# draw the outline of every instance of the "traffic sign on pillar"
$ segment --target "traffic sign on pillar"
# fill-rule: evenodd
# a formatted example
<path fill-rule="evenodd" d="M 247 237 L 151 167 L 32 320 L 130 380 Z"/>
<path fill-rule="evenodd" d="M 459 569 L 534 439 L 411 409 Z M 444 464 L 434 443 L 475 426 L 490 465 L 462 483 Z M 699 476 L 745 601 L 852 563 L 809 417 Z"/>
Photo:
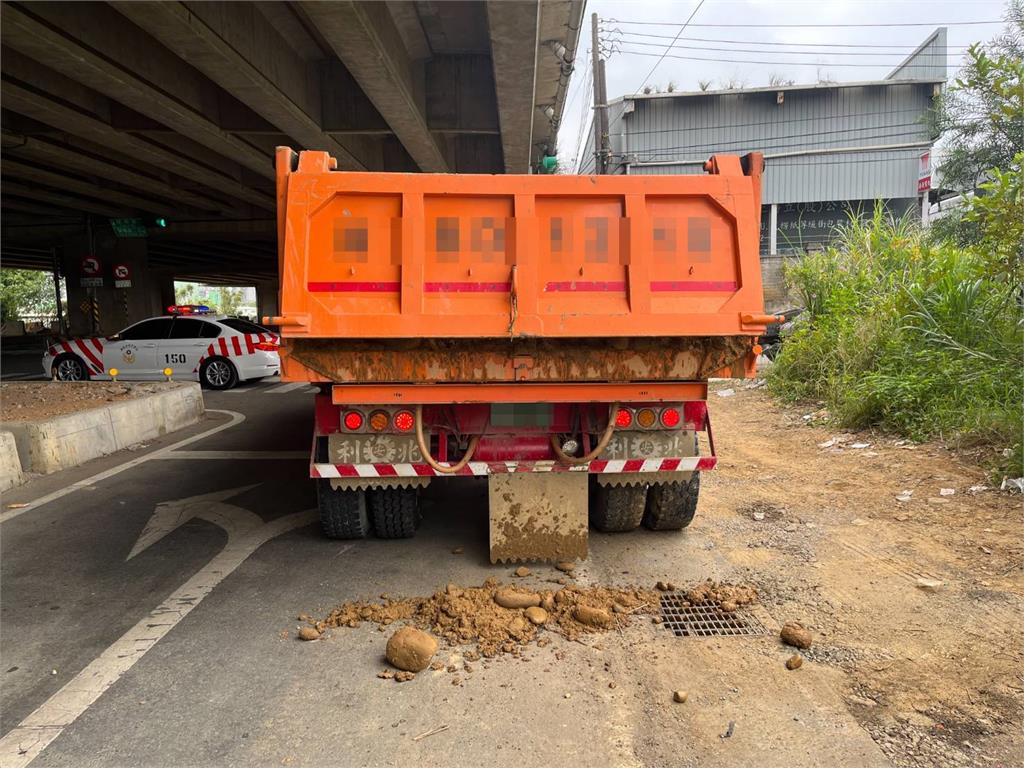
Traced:
<path fill-rule="evenodd" d="M 128 264 L 120 263 L 113 266 L 114 284 L 115 288 L 131 288 L 132 286 L 130 266 Z"/>
<path fill-rule="evenodd" d="M 103 287 L 103 278 L 101 275 L 101 265 L 99 259 L 91 254 L 82 258 L 81 263 L 81 274 L 80 283 L 81 287 Z"/>

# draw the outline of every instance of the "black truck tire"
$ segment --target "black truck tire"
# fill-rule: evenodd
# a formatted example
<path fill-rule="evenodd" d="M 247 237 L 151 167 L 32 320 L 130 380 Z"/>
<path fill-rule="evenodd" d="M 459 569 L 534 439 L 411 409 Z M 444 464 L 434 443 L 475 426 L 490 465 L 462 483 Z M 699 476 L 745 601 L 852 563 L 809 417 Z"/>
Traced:
<path fill-rule="evenodd" d="M 640 524 L 645 512 L 647 488 L 643 485 L 631 486 L 605 486 L 595 483 L 591 490 L 591 498 L 589 519 L 592 526 L 597 530 L 603 532 L 625 532 L 635 530 Z"/>
<path fill-rule="evenodd" d="M 688 482 L 666 483 L 650 487 L 647 497 L 647 505 L 643 520 L 644 525 L 651 530 L 663 531 L 668 530 L 680 530 L 688 526 L 694 518 L 699 494 L 700 473 L 695 471 Z"/>
<path fill-rule="evenodd" d="M 371 532 L 365 491 L 353 490 L 331 489 L 330 480 L 320 479 L 317 483 L 318 505 L 321 527 L 325 536 L 332 539 L 357 539 L 364 538 Z"/>
<path fill-rule="evenodd" d="M 420 517 L 417 488 L 389 488 L 369 492 L 369 506 L 375 532 L 377 537 L 385 539 L 410 538 L 414 536 L 417 530 Z"/>

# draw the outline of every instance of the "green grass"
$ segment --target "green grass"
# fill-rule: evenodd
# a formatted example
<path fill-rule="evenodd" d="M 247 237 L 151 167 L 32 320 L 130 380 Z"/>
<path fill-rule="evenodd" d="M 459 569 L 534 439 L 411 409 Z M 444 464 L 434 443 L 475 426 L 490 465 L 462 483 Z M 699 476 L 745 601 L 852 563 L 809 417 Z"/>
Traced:
<path fill-rule="evenodd" d="M 824 401 L 840 425 L 852 428 L 876 427 L 918 440 L 938 438 L 955 447 L 991 446 L 996 470 L 1015 477 L 1024 475 L 1024 333 L 1018 281 L 991 268 L 991 260 L 977 250 L 924 237 L 918 226 L 906 220 L 892 220 L 879 207 L 870 220 L 848 222 L 839 240 L 826 251 L 808 255 L 787 270 L 786 279 L 807 310 L 798 320 L 794 333 L 787 339 L 768 377 L 770 389 L 783 399 Z"/>

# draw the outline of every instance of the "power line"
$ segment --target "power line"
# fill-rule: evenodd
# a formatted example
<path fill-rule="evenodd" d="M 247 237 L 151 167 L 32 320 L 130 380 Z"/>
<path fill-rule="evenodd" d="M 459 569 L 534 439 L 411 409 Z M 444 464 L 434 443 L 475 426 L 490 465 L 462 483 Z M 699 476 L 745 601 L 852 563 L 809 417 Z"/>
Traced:
<path fill-rule="evenodd" d="M 822 122 L 841 120 L 847 120 L 858 117 L 877 117 L 879 113 L 875 111 L 849 112 L 840 114 L 823 116 L 819 115 L 797 118 L 783 117 L 780 121 L 765 120 L 736 123 L 726 123 L 710 126 L 691 126 L 675 128 L 640 130 L 631 130 L 627 131 L 628 136 L 668 133 L 684 133 L 694 131 L 703 131 L 765 126 L 778 126 L 783 123 Z M 920 114 L 927 110 L 918 107 L 895 110 L 886 110 L 885 115 L 893 115 L 911 113 Z M 768 93 L 772 97 L 774 102 L 774 93 Z M 822 133 L 815 130 L 815 135 Z M 616 124 L 621 121 L 620 117 Z"/>
<path fill-rule="evenodd" d="M 858 51 L 777 51 L 768 49 L 746 48 L 731 48 L 700 46 L 693 46 L 682 44 L 666 46 L 668 50 L 684 49 L 689 50 L 719 52 L 773 54 L 789 56 L 820 56 L 824 55 L 833 56 L 892 56 L 893 52 L 885 51 L 874 52 Z M 666 48 L 663 43 L 653 43 L 636 40 L 621 40 L 616 42 L 636 46 Z M 957 56 L 962 55 L 962 51 L 951 51 L 947 50 L 945 56 Z M 903 58 L 891 60 L 898 64 Z M 876 62 L 881 66 L 887 62 Z M 913 53 L 912 49 L 906 53 Z"/>
<path fill-rule="evenodd" d="M 770 143 L 763 143 L 755 139 L 737 139 L 725 140 L 719 143 L 702 142 L 694 144 L 654 147 L 633 150 L 626 154 L 639 156 L 642 152 L 645 160 L 659 159 L 662 153 L 680 150 L 705 149 L 712 153 L 721 153 L 730 154 L 739 152 L 756 151 L 770 152 L 796 150 L 814 147 L 830 147 L 843 139 L 830 139 L 810 141 L 796 141 L 782 144 L 774 143 L 775 137 L 769 137 Z M 919 138 L 923 141 L 932 140 L 929 136 L 923 135 L 920 129 L 867 136 L 852 135 L 847 138 L 860 142 L 885 141 L 896 139 Z M 807 135 L 801 134 L 784 138 L 800 138 Z M 856 133 L 855 129 L 844 133 Z M 834 147 L 839 151 L 842 147 Z"/>
<path fill-rule="evenodd" d="M 705 0 L 700 1 L 680 28 L 672 42 L 673 45 L 703 5 Z M 644 79 L 637 91 L 642 90 L 651 76 L 666 56 L 672 44 L 670 44 L 661 57 L 650 70 Z"/>
<path fill-rule="evenodd" d="M 873 151 L 890 153 L 897 152 L 916 153 L 899 158 L 888 157 L 872 158 L 854 157 L 834 159 L 829 155 L 819 155 L 820 159 L 812 160 L 800 160 L 794 161 L 787 158 L 766 158 L 766 172 L 770 171 L 776 163 L 783 164 L 786 168 L 798 166 L 811 166 L 877 163 L 881 162 L 888 163 L 904 161 L 910 161 L 917 162 L 920 149 L 910 147 L 896 150 L 864 150 L 856 154 L 862 154 Z M 673 161 L 673 165 L 695 165 L 702 164 L 707 158 L 680 158 L 666 158 Z M 645 167 L 642 165 L 638 166 L 634 163 L 630 164 L 634 167 Z M 671 167 L 666 164 L 659 167 Z M 841 150 L 836 153 L 841 154 Z"/>
<path fill-rule="evenodd" d="M 697 23 L 688 25 L 694 27 L 733 28 L 873 28 L 963 26 L 1003 24 L 1003 20 L 992 20 L 990 21 L 929 22 L 877 23 L 806 24 L 795 23 L 791 24 L 722 23 Z M 677 22 L 629 21 L 611 18 L 606 20 L 610 23 L 644 26 L 678 26 Z"/>
<path fill-rule="evenodd" d="M 620 49 L 620 53 L 631 55 L 650 57 L 659 57 L 659 64 L 662 59 L 669 58 L 684 60 L 705 61 L 744 64 L 762 64 L 778 66 L 817 66 L 825 68 L 832 67 L 844 67 L 875 68 L 891 66 L 885 63 L 806 62 L 800 62 L 773 60 L 736 59 L 716 57 L 704 57 L 670 54 L 667 50 L 661 54 L 639 51 Z M 907 64 L 900 68 L 906 69 L 917 68 L 934 68 L 933 64 Z"/>
<path fill-rule="evenodd" d="M 592 84 L 592 71 L 590 67 L 586 68 L 581 89 L 584 94 L 583 105 L 581 109 L 580 122 L 573 157 L 574 162 L 573 165 L 574 169 L 578 169 L 580 162 L 580 153 L 583 140 L 587 133 L 588 121 L 587 117 L 591 114 L 588 110 L 588 104 L 590 100 Z"/>
<path fill-rule="evenodd" d="M 685 42 L 704 42 L 775 46 L 826 47 L 861 48 L 872 48 L 895 49 L 911 52 L 917 49 L 917 44 L 870 44 L 848 43 L 809 43 L 755 40 L 744 40 L 711 38 L 689 37 L 684 39 Z M 619 34 L 635 37 L 659 39 L 674 39 L 673 35 L 662 35 L 651 33 L 629 32 L 616 29 L 604 30 L 612 35 Z"/>

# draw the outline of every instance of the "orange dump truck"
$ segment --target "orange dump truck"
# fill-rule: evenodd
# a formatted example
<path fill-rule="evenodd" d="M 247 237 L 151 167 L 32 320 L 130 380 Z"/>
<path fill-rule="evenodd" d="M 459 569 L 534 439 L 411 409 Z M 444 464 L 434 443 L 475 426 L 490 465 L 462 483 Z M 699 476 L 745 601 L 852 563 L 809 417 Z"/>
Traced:
<path fill-rule="evenodd" d="M 283 379 L 318 383 L 310 474 L 317 484 L 320 516 L 325 534 L 338 538 L 412 536 L 419 522 L 418 491 L 439 477 L 486 476 L 489 487 L 491 561 L 586 558 L 588 522 L 600 531 L 683 529 L 693 518 L 701 473 L 717 463 L 706 401 L 708 377 L 752 375 L 758 337 L 775 317 L 764 314 L 758 250 L 762 156 L 713 156 L 700 176 L 484 176 L 339 172 L 328 153 L 277 149 L 280 315 L 264 320 L 281 328 Z"/>

